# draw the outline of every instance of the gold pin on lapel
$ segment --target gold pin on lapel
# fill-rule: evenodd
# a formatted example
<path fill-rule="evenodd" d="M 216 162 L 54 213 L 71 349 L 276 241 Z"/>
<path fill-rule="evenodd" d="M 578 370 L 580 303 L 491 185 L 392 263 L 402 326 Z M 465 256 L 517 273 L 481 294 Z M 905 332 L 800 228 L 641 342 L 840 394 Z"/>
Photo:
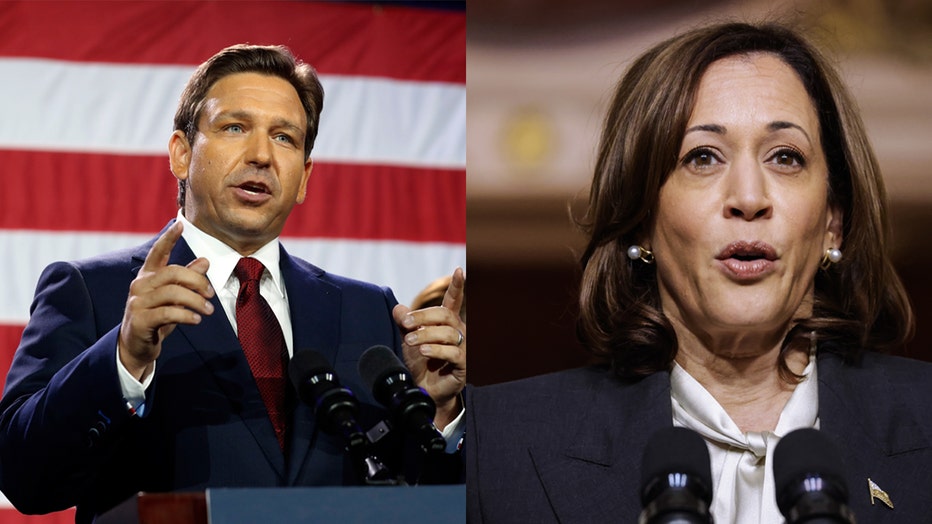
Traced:
<path fill-rule="evenodd" d="M 869 478 L 868 479 L 868 485 L 870 493 L 871 499 L 871 504 L 874 505 L 875 499 L 879 499 L 881 501 L 890 508 L 893 510 L 894 506 L 888 494 L 881 489 L 878 485 Z"/>

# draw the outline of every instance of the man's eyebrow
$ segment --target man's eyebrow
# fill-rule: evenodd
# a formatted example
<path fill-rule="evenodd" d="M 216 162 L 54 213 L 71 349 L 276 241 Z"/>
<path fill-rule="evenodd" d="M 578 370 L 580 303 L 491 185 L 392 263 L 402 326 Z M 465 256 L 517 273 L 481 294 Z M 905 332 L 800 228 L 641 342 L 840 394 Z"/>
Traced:
<path fill-rule="evenodd" d="M 285 119 L 276 119 L 273 123 L 273 128 L 284 128 L 303 137 L 306 129 L 302 127 L 289 120 Z"/>
<path fill-rule="evenodd" d="M 254 116 L 252 114 L 246 111 L 238 110 L 234 110 L 232 111 L 222 111 L 216 114 L 215 119 L 219 120 L 222 119 L 251 120 Z"/>

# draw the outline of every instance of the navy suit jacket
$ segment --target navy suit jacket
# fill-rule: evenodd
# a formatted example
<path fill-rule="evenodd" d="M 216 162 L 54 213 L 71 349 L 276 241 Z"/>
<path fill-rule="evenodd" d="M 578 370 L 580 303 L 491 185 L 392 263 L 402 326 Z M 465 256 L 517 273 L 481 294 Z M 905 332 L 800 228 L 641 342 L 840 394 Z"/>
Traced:
<path fill-rule="evenodd" d="M 123 398 L 116 369 L 116 344 L 129 287 L 142 265 L 154 239 L 143 246 L 77 262 L 52 264 L 42 273 L 27 326 L 9 372 L 0 408 L 0 487 L 17 508 L 26 513 L 43 513 L 78 505 L 77 521 L 86 521 L 139 491 L 199 490 L 207 487 L 333 485 L 356 482 L 338 439 L 317 431 L 310 408 L 299 402 L 294 412 L 288 458 L 281 451 L 240 344 L 216 297 L 212 301 L 216 311 L 196 326 L 180 325 L 164 340 L 143 418 L 130 416 Z M 363 351 L 376 344 L 392 347 L 400 356 L 400 334 L 390 314 L 396 300 L 389 289 L 332 275 L 281 250 L 280 265 L 291 311 L 295 351 L 314 349 L 328 358 L 344 385 L 356 393 L 362 404 L 361 423 L 366 430 L 385 416 L 358 375 L 357 362 Z M 169 263 L 185 265 L 195 257 L 182 238 L 172 251 Z"/>
<path fill-rule="evenodd" d="M 608 369 L 592 367 L 567 371 L 500 385 L 471 389 L 466 396 L 469 415 L 465 446 L 467 474 L 467 520 L 471 523 L 553 522 L 570 523 L 636 522 L 641 508 L 639 497 L 640 468 L 644 447 L 655 430 L 672 425 L 669 373 L 656 373 L 638 381 L 620 381 Z M 859 365 L 846 365 L 836 355 L 819 353 L 818 362 L 820 428 L 836 443 L 845 462 L 851 504 L 859 523 L 932 523 L 932 364 L 868 353 Z M 890 497 L 895 507 L 891 510 L 879 501 L 871 504 L 867 478 L 877 483 Z"/>

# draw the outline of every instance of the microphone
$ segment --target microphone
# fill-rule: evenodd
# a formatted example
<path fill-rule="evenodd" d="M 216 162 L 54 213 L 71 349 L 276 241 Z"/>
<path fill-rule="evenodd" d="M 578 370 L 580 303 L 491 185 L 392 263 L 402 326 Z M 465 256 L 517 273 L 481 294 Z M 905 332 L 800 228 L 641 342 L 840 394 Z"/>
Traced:
<path fill-rule="evenodd" d="M 350 449 L 366 445 L 366 437 L 356 420 L 359 410 L 359 402 L 349 389 L 342 387 L 336 374 L 325 357 L 313 350 L 296 351 L 289 364 L 289 375 L 300 399 L 311 407 L 316 416 L 317 423 L 326 433 L 342 436 Z"/>
<path fill-rule="evenodd" d="M 773 467 L 778 508 L 788 524 L 806 523 L 811 524 L 853 524 L 855 520 L 853 512 L 848 506 L 848 490 L 844 479 L 842 458 L 832 442 L 820 431 L 810 428 L 805 428 L 792 431 L 781 439 L 774 450 Z"/>
<path fill-rule="evenodd" d="M 642 462 L 641 501 L 643 508 L 639 518 L 639 524 L 709 524 L 713 522 L 709 510 L 712 499 L 712 488 L 710 458 L 705 441 L 694 431 L 681 427 L 667 427 L 656 432 L 646 446 Z"/>
<path fill-rule="evenodd" d="M 359 425 L 356 418 L 359 413 L 359 402 L 349 388 L 342 387 L 336 374 L 325 357 L 314 350 L 298 350 L 289 363 L 289 376 L 301 400 L 310 406 L 315 414 L 318 426 L 326 433 L 342 437 L 358 472 L 367 484 L 396 484 L 391 473 L 378 458 L 368 453 L 368 438 Z"/>
<path fill-rule="evenodd" d="M 430 396 L 422 389 L 416 386 L 409 371 L 392 350 L 385 346 L 377 345 L 369 348 L 361 356 L 358 365 L 359 373 L 365 383 L 371 390 L 375 399 L 389 410 L 394 425 L 402 427 L 414 435 L 417 442 L 425 453 L 442 453 L 446 447 L 446 442 L 432 422 L 437 409 Z"/>

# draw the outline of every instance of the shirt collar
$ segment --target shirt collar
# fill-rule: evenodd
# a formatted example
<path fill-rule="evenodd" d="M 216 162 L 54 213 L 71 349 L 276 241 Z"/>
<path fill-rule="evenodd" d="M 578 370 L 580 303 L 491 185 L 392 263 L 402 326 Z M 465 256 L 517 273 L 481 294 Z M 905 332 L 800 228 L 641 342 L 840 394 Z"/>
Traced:
<path fill-rule="evenodd" d="M 234 249 L 218 239 L 199 229 L 183 216 L 179 208 L 177 219 L 184 227 L 182 236 L 196 257 L 208 258 L 210 265 L 207 274 L 208 279 L 213 287 L 218 290 L 224 288 L 229 280 L 233 275 L 234 268 L 242 256 Z M 265 267 L 272 280 L 275 290 L 284 297 L 281 269 L 279 265 L 280 253 L 278 238 L 277 236 L 250 256 L 260 261 Z"/>

